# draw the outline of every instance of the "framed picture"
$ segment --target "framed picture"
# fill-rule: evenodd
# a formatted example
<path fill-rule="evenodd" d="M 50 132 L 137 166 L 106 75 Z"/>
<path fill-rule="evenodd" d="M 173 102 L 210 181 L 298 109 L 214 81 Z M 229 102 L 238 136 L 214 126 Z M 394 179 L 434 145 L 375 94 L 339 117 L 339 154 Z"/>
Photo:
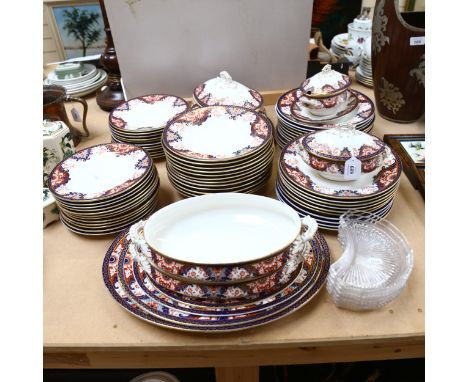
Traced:
<path fill-rule="evenodd" d="M 62 60 L 78 57 L 93 55 L 103 53 L 105 46 L 105 36 L 103 19 L 100 6 L 98 2 L 82 1 L 78 0 L 68 1 L 58 1 L 50 0 L 44 2 L 45 13 L 43 17 L 49 20 L 44 20 L 44 24 L 48 24 L 55 41 L 58 53 Z"/>
<path fill-rule="evenodd" d="M 390 145 L 402 160 L 405 173 L 414 187 L 419 190 L 424 199 L 425 193 L 425 134 L 396 134 L 394 135 L 384 135 L 384 141 Z"/>

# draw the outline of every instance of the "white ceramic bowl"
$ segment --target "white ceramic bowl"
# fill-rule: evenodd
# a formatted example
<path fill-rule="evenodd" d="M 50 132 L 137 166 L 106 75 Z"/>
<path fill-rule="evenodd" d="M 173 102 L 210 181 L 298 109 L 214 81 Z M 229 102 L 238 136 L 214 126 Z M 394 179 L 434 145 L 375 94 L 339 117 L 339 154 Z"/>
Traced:
<path fill-rule="evenodd" d="M 340 112 L 346 109 L 348 105 L 347 101 L 350 93 L 349 91 L 345 91 L 333 97 L 331 97 L 314 99 L 303 95 L 296 101 L 301 103 L 309 110 L 311 114 L 319 116 L 330 116 L 335 115 Z"/>
<path fill-rule="evenodd" d="M 181 263 L 213 266 L 255 262 L 283 251 L 297 239 L 301 229 L 301 220 L 296 212 L 290 207 L 274 199 L 256 195 L 236 193 L 220 193 L 199 196 L 179 201 L 161 209 L 152 215 L 145 224 L 143 233 L 145 241 L 156 252 L 168 258 L 176 260 Z"/>
<path fill-rule="evenodd" d="M 304 95 L 313 98 L 328 98 L 339 94 L 345 91 L 351 84 L 350 77 L 332 69 L 331 65 L 328 64 L 323 67 L 322 71 L 307 79 L 300 84 L 300 89 Z"/>
<path fill-rule="evenodd" d="M 373 171 L 382 164 L 382 154 L 386 147 L 385 143 L 378 138 L 369 134 L 356 130 L 351 126 L 346 126 L 310 133 L 306 135 L 302 138 L 302 147 L 306 150 L 302 154 L 303 159 L 323 177 L 330 180 L 339 181 L 345 181 L 345 162 L 353 156 L 361 161 L 361 173 L 368 173 Z"/>

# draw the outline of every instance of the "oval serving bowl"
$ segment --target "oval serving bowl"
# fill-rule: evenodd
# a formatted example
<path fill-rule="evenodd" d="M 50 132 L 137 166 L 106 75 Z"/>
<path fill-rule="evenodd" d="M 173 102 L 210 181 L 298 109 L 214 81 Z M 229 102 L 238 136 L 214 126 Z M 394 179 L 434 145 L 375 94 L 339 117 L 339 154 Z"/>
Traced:
<path fill-rule="evenodd" d="M 287 260 L 287 264 L 273 273 L 251 281 L 239 282 L 235 284 L 214 285 L 199 283 L 201 282 L 193 283 L 182 281 L 163 273 L 152 267 L 147 267 L 146 272 L 154 284 L 159 286 L 161 289 L 171 291 L 177 293 L 182 299 L 186 298 L 191 299 L 226 301 L 230 301 L 234 299 L 245 299 L 250 301 L 260 299 L 276 293 L 295 279 L 302 268 L 302 261 L 297 260 L 296 255 L 288 252 Z"/>
<path fill-rule="evenodd" d="M 288 249 L 274 256 L 258 261 L 250 263 L 236 264 L 229 266 L 222 265 L 220 266 L 202 266 L 192 263 L 184 263 L 162 256 L 153 250 L 149 249 L 146 257 L 151 267 L 163 274 L 189 283 L 213 285 L 224 285 L 250 282 L 272 274 L 284 267 L 290 256 L 289 247 Z M 140 222 L 130 228 L 130 236 L 143 238 L 143 229 L 145 222 Z"/>
<path fill-rule="evenodd" d="M 301 227 L 301 220 L 295 211 L 276 200 L 262 196 L 228 193 L 220 193 L 200 196 L 176 202 L 158 211 L 149 218 L 144 227 L 144 239 L 153 250 L 163 256 L 183 263 L 198 264 L 205 266 L 227 266 L 242 263 L 254 263 L 274 256 L 288 248 L 300 233 Z"/>

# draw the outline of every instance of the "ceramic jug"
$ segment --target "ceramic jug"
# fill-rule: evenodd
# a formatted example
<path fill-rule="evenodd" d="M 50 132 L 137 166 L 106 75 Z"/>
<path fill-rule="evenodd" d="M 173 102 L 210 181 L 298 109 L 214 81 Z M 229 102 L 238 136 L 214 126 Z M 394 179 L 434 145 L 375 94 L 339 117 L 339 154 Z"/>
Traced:
<path fill-rule="evenodd" d="M 43 121 L 43 187 L 47 187 L 47 181 L 50 173 L 59 162 L 71 155 L 75 153 L 75 148 L 70 131 L 67 125 L 61 121 Z"/>
<path fill-rule="evenodd" d="M 400 123 L 410 123 L 420 118 L 424 112 L 425 98 L 425 45 L 424 12 L 399 12 L 399 0 L 377 0 L 374 12 L 372 27 L 372 73 L 376 106 L 379 113 L 383 118 Z"/>

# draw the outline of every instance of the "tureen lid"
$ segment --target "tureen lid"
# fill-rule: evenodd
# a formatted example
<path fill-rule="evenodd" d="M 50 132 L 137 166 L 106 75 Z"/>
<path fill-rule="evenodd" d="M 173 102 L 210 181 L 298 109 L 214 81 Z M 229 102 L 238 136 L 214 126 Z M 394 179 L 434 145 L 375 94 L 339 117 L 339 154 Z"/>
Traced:
<path fill-rule="evenodd" d="M 314 155 L 322 158 L 343 161 L 347 160 L 353 156 L 360 160 L 369 159 L 376 156 L 385 150 L 385 143 L 378 138 L 369 134 L 356 130 L 353 125 L 343 126 L 307 134 L 302 140 L 303 147 L 308 152 Z"/>
<path fill-rule="evenodd" d="M 340 93 L 349 87 L 351 83 L 350 77 L 332 69 L 330 64 L 326 64 L 322 70 L 322 71 L 307 79 L 301 84 L 300 89 L 302 92 L 311 97 L 321 98 L 333 96 Z"/>
<path fill-rule="evenodd" d="M 218 77 L 209 80 L 197 86 L 197 87 L 194 91 L 194 97 L 197 103 L 201 106 L 219 106 L 217 105 L 237 106 L 244 107 L 253 110 L 260 108 L 263 103 L 263 98 L 259 92 L 248 87 L 232 79 L 232 78 L 227 71 L 221 71 Z"/>

